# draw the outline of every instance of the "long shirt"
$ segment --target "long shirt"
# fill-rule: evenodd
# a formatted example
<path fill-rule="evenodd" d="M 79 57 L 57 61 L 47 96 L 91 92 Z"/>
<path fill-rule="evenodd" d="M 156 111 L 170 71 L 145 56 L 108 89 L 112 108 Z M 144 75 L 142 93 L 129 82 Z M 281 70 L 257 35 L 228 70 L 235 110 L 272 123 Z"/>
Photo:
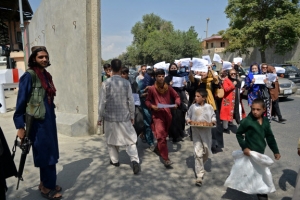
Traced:
<path fill-rule="evenodd" d="M 236 137 L 241 148 L 244 150 L 245 148 L 249 148 L 250 150 L 258 152 L 264 154 L 265 149 L 267 144 L 273 152 L 274 154 L 278 154 L 279 152 L 276 140 L 271 129 L 270 124 L 267 118 L 263 116 L 263 120 L 262 125 L 260 125 L 256 118 L 250 113 L 246 118 L 242 120 L 236 134 Z"/>
<path fill-rule="evenodd" d="M 103 82 L 101 87 L 99 101 L 99 116 L 98 120 L 100 121 L 104 118 L 105 121 L 118 122 L 124 122 L 129 120 L 134 119 L 135 107 L 132 92 L 131 85 L 129 81 L 125 79 L 118 75 L 113 75 L 112 77 Z"/>

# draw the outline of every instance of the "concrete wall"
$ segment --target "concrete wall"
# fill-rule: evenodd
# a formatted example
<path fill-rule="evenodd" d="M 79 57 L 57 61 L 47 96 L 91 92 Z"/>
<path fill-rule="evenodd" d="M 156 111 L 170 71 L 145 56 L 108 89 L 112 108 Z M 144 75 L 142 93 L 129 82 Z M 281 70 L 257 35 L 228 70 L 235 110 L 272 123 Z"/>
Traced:
<path fill-rule="evenodd" d="M 290 61 L 292 61 L 295 66 L 300 67 L 300 43 L 298 40 L 298 43 L 294 45 L 293 50 L 285 54 L 284 56 L 280 55 L 274 53 L 274 49 L 270 48 L 269 47 L 266 51 L 266 62 L 269 64 L 278 63 L 276 64 L 281 64 Z M 250 51 L 249 55 L 242 55 L 243 60 L 243 65 L 246 66 L 250 66 L 253 62 L 261 63 L 261 56 L 259 51 L 258 48 L 249 48 L 249 52 Z M 232 53 L 228 52 L 229 53 L 218 53 L 223 59 L 225 61 L 233 61 L 233 58 L 240 56 L 236 53 Z M 213 58 L 214 51 L 210 51 L 209 55 Z M 205 53 L 207 53 L 206 50 Z"/>
<path fill-rule="evenodd" d="M 101 54 L 100 49 L 101 45 L 100 38 L 100 0 L 43 0 L 31 21 L 29 27 L 29 42 L 30 46 L 42 45 L 46 46 L 49 53 L 51 65 L 47 70 L 52 74 L 57 91 L 55 99 L 55 103 L 57 107 L 57 115 L 59 115 L 57 122 L 59 128 L 61 124 L 70 124 L 74 127 L 78 120 L 77 114 L 80 115 L 80 132 L 72 134 L 70 133 L 62 133 L 69 135 L 79 135 L 96 133 L 97 129 L 97 118 L 98 100 L 100 80 L 99 66 L 101 66 Z M 82 115 L 86 123 L 82 129 Z M 64 128 L 62 132 L 66 132 L 66 128 Z"/>

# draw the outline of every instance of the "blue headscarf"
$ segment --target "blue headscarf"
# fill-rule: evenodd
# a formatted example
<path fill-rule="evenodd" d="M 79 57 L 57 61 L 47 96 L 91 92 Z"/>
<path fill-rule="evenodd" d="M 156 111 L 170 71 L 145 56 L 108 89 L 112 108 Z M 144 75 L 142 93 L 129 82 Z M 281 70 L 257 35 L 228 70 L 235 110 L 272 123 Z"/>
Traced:
<path fill-rule="evenodd" d="M 258 64 L 254 63 L 250 66 L 249 74 L 247 76 L 251 84 L 252 79 L 254 78 L 254 74 L 252 73 L 252 69 L 253 65 L 256 65 L 258 68 L 258 74 L 261 74 L 261 70 Z M 252 86 L 253 87 L 248 90 L 255 92 L 259 91 L 260 87 L 261 86 L 257 84 L 253 84 Z M 247 86 L 250 87 L 250 85 Z"/>

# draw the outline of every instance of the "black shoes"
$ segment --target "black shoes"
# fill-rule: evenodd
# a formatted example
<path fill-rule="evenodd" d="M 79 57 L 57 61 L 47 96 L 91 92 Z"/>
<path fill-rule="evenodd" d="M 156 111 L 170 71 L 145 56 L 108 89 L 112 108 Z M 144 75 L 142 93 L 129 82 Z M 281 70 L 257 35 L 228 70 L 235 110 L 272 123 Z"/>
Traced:
<path fill-rule="evenodd" d="M 230 133 L 229 129 L 223 129 L 223 133 L 230 134 Z"/>
<path fill-rule="evenodd" d="M 110 164 L 116 166 L 114 167 L 119 167 L 120 165 L 120 163 L 119 162 L 115 163 L 113 163 L 110 159 Z"/>
<path fill-rule="evenodd" d="M 132 161 L 133 168 L 133 172 L 134 174 L 138 174 L 140 170 L 139 162 L 138 164 L 136 161 Z"/>
<path fill-rule="evenodd" d="M 281 123 L 286 121 L 288 120 L 282 118 L 277 121 Z"/>

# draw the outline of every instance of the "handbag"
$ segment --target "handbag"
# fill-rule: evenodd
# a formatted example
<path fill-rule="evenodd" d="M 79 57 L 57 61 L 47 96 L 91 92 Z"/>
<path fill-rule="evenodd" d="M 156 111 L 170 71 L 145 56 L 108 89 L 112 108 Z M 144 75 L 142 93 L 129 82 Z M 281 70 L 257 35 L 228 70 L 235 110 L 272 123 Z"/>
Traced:
<path fill-rule="evenodd" d="M 215 97 L 221 99 L 224 97 L 224 90 L 221 86 L 221 88 L 217 88 L 215 91 Z"/>
<path fill-rule="evenodd" d="M 207 147 L 203 145 L 205 144 L 203 142 L 201 137 L 200 135 L 200 139 L 203 147 L 203 163 L 205 163 L 208 159 L 208 152 L 209 152 Z"/>

